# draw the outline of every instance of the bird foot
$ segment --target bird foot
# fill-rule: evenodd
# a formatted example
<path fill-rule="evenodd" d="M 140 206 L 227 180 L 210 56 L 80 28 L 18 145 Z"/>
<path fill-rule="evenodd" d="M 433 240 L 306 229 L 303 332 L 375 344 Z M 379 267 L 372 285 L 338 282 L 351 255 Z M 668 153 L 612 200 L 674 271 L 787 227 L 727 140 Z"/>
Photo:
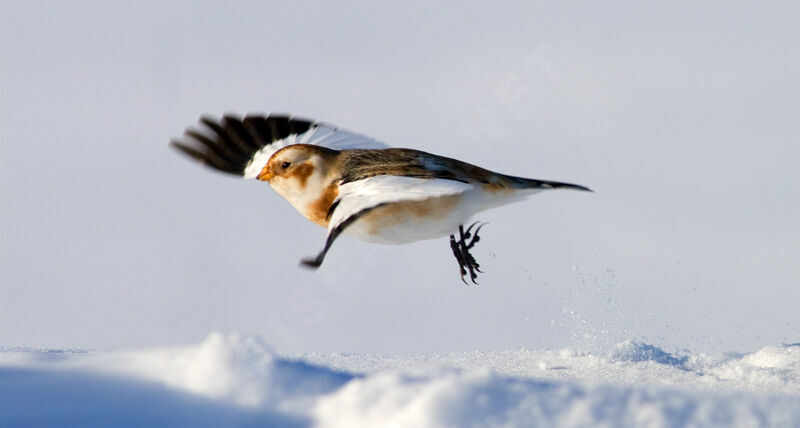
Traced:
<path fill-rule="evenodd" d="M 459 226 L 459 240 L 456 240 L 454 235 L 450 235 L 450 245 L 454 255 L 458 263 L 462 281 L 466 284 L 468 284 L 464 278 L 469 271 L 470 279 L 477 286 L 477 273 L 482 273 L 480 266 L 471 254 L 469 250 L 473 248 L 480 239 L 478 235 L 479 231 L 486 223 L 475 222 L 468 227 L 465 232 L 463 225 Z M 477 225 L 479 226 L 473 232 L 473 228 Z"/>

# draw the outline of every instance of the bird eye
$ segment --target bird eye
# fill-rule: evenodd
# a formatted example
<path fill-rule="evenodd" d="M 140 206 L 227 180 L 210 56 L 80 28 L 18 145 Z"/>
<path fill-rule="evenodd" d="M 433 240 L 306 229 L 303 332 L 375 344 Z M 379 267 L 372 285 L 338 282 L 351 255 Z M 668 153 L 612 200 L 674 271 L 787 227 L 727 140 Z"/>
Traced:
<path fill-rule="evenodd" d="M 281 163 L 281 167 L 284 169 L 287 169 L 291 164 L 290 162 L 286 161 L 285 161 Z"/>

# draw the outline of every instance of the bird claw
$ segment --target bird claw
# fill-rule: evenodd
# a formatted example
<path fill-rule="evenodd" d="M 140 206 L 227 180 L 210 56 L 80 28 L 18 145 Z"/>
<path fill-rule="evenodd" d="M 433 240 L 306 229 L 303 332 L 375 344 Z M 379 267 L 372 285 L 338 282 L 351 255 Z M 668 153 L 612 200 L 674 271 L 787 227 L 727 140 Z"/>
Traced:
<path fill-rule="evenodd" d="M 467 249 L 471 249 L 476 243 L 480 241 L 480 237 L 478 234 L 482 227 L 489 223 L 481 223 L 476 221 L 469 226 L 466 231 L 464 235 L 462 235 L 462 242 L 471 237 L 471 231 L 474 226 L 479 225 L 475 231 L 471 241 L 466 245 Z"/>
<path fill-rule="evenodd" d="M 476 243 L 481 239 L 478 234 L 481 229 L 486 223 L 475 222 L 468 227 L 465 232 L 463 225 L 459 227 L 459 240 L 457 241 L 454 235 L 450 235 L 450 245 L 454 255 L 459 265 L 462 282 L 468 284 L 464 277 L 469 272 L 471 282 L 477 285 L 477 273 L 483 273 L 479 264 L 472 255 L 469 250 L 473 248 Z M 477 224 L 478 225 L 473 234 L 473 229 Z"/>

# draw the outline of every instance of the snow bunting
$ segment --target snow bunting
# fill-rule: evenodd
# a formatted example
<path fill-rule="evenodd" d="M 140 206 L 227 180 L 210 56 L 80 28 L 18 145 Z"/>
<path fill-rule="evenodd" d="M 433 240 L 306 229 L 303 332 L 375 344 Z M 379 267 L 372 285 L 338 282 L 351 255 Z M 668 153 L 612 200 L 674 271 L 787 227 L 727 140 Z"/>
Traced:
<path fill-rule="evenodd" d="M 314 259 L 302 259 L 302 264 L 315 268 L 320 266 L 334 241 L 342 233 L 369 242 L 387 244 L 400 244 L 450 235 L 451 249 L 458 263 L 462 281 L 468 272 L 474 284 L 481 268 L 469 251 L 479 240 L 478 233 L 482 226 L 474 223 L 465 229 L 464 225 L 478 212 L 519 200 L 529 195 L 548 189 L 570 189 L 590 191 L 587 187 L 574 184 L 516 177 L 496 173 L 465 162 L 412 149 L 392 148 L 373 139 L 325 124 L 283 115 L 249 115 L 243 118 L 226 114 L 221 120 L 202 116 L 200 129 L 188 128 L 182 139 L 173 140 L 172 145 L 184 153 L 215 169 L 247 178 L 265 181 L 310 221 L 327 228 L 327 238 L 321 251 Z"/>

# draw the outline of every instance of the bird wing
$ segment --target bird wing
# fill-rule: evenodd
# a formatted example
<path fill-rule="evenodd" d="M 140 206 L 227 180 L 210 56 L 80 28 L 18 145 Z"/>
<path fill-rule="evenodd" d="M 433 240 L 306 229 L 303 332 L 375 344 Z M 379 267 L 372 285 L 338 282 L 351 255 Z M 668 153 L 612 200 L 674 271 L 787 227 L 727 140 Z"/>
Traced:
<path fill-rule="evenodd" d="M 328 234 L 324 248 L 315 259 L 304 259 L 301 263 L 315 268 L 320 266 L 327 252 L 337 237 L 350 225 L 359 218 L 375 208 L 397 203 L 419 201 L 438 197 L 461 194 L 473 188 L 471 184 L 459 181 L 439 178 L 421 178 L 391 175 L 379 175 L 339 185 L 339 193 L 329 210 L 329 217 Z"/>
<path fill-rule="evenodd" d="M 183 137 L 172 141 L 174 147 L 193 158 L 215 169 L 247 178 L 255 178 L 275 152 L 287 146 L 295 144 L 308 144 L 321 146 L 336 150 L 349 149 L 383 149 L 389 146 L 371 138 L 325 124 L 283 115 L 248 115 L 243 118 L 228 113 L 220 119 L 204 116 L 198 122 L 203 126 L 196 128 L 187 128 Z"/>

